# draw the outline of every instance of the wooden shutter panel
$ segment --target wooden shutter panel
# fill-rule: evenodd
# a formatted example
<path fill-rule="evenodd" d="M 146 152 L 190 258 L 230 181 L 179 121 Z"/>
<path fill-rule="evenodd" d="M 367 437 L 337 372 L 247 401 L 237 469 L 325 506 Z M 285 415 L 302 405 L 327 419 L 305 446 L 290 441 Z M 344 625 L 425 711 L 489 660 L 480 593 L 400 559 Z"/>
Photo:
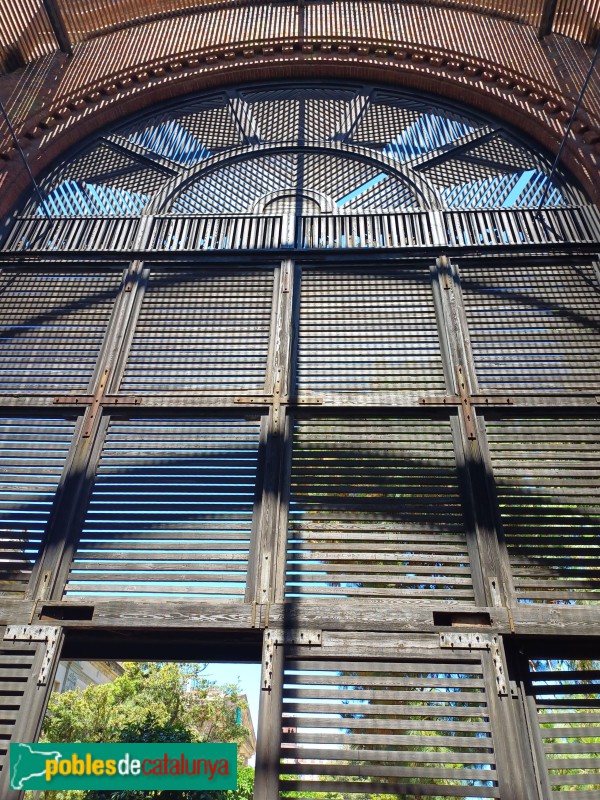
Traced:
<path fill-rule="evenodd" d="M 429 271 L 372 272 L 366 273 L 338 270 L 305 270 L 302 277 L 298 368 L 298 386 L 300 390 L 338 392 L 438 391 L 444 394 L 445 386 L 436 318 Z"/>
<path fill-rule="evenodd" d="M 73 392 L 87 390 L 97 359 L 117 292 L 121 282 L 121 272 L 59 273 L 20 273 L 5 271 L 0 277 L 0 392 L 9 393 Z"/>
<path fill-rule="evenodd" d="M 600 369 L 597 362 L 597 354 L 600 347 L 600 285 L 591 265 L 546 265 L 540 264 L 514 265 L 489 263 L 478 266 L 461 268 L 461 283 L 479 387 L 481 391 L 548 392 L 598 391 L 600 384 Z"/>
<path fill-rule="evenodd" d="M 502 523 L 510 558 L 517 597 L 520 602 L 584 604 L 595 603 L 600 599 L 600 574 L 598 568 L 600 550 L 600 419 L 570 419 L 532 418 L 528 419 L 486 419 L 486 425 Z"/>
<path fill-rule="evenodd" d="M 27 588 L 31 575 L 44 543 L 56 494 L 61 482 L 76 422 L 60 419 L 1 418 L 0 424 L 0 505 L 2 538 L 3 542 L 0 569 L 0 592 L 24 592 Z"/>
<path fill-rule="evenodd" d="M 534 713 L 533 734 L 540 761 L 545 800 L 553 800 L 564 797 L 574 800 L 596 800 L 600 795 L 600 660 L 533 659 L 529 662 L 526 680 L 526 690 Z M 569 648 L 569 656 L 573 655 L 573 648 Z"/>
<path fill-rule="evenodd" d="M 324 418 L 297 421 L 294 432 L 287 565 L 287 596 L 312 595 L 335 597 L 396 597 L 473 602 L 474 594 L 450 424 L 447 420 L 362 420 Z"/>
<path fill-rule="evenodd" d="M 441 797 L 500 797 L 482 659 L 480 653 L 460 654 L 427 651 L 420 657 L 381 662 L 351 657 L 346 650 L 334 659 L 290 659 L 286 662 L 283 680 L 283 704 L 280 785 L 283 798 L 286 791 L 316 792 L 315 797 L 328 797 L 327 792 L 339 792 L 343 797 L 356 795 L 373 798 L 394 796 L 435 800 Z"/>
<path fill-rule="evenodd" d="M 222 394 L 264 391 L 266 365 L 268 353 L 273 291 L 273 273 L 267 269 L 253 272 L 190 273 L 159 271 L 153 272 L 145 294 L 122 384 L 123 391 L 158 393 L 210 392 Z"/>
<path fill-rule="evenodd" d="M 78 546 L 70 569 L 66 595 L 119 595 L 123 593 L 158 597 L 191 595 L 244 597 L 253 519 L 258 461 L 259 422 L 239 419 L 141 420 L 111 422 L 102 452 L 97 477 Z"/>
<path fill-rule="evenodd" d="M 56 633 L 56 645 L 50 652 L 45 641 L 7 641 L 3 639 L 5 628 L 0 628 L 0 796 L 5 800 L 18 800 L 22 795 L 20 791 L 10 789 L 9 760 L 10 742 L 33 742 L 38 738 L 46 705 L 50 694 L 62 643 L 62 632 Z M 45 671 L 45 678 L 41 678 L 42 667 Z"/>

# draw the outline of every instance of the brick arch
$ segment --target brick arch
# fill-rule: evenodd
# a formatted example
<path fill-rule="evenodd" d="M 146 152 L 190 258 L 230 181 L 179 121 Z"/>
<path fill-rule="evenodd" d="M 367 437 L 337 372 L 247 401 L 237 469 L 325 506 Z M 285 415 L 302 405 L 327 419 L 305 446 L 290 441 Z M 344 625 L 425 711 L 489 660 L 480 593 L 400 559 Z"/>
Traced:
<path fill-rule="evenodd" d="M 46 106 L 29 118 L 21 128 L 19 140 L 27 153 L 34 174 L 39 174 L 54 161 L 100 128 L 161 102 L 198 91 L 263 80 L 336 78 L 387 84 L 424 91 L 446 97 L 493 116 L 523 132 L 552 152 L 556 152 L 574 102 L 540 81 L 520 76 L 504 66 L 455 54 L 446 54 L 433 47 L 428 51 L 422 47 L 392 49 L 344 44 L 306 47 L 297 42 L 292 48 L 263 48 L 271 51 L 258 54 L 224 52 L 205 57 L 170 58 L 131 74 L 107 75 L 91 91 L 88 85 L 72 92 L 67 103 Z M 563 163 L 574 175 L 594 202 L 600 202 L 600 191 L 595 178 L 600 168 L 600 120 L 583 111 L 578 116 L 570 142 L 563 155 Z M 28 176 L 13 147 L 4 153 L 7 180 L 1 193 L 0 213 L 8 214 L 22 192 L 28 192 Z"/>

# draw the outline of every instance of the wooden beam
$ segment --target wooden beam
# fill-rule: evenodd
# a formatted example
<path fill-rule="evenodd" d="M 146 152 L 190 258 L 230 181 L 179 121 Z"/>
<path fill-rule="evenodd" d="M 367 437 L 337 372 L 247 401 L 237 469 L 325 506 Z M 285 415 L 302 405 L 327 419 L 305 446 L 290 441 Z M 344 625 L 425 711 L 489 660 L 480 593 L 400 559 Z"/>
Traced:
<path fill-rule="evenodd" d="M 60 50 L 69 55 L 73 54 L 72 44 L 65 25 L 63 17 L 58 4 L 56 0 L 43 0 L 44 7 L 56 39 L 59 46 Z"/>
<path fill-rule="evenodd" d="M 552 31 L 557 5 L 557 0 L 544 0 L 544 5 L 543 5 L 538 33 L 539 38 L 549 35 Z"/>

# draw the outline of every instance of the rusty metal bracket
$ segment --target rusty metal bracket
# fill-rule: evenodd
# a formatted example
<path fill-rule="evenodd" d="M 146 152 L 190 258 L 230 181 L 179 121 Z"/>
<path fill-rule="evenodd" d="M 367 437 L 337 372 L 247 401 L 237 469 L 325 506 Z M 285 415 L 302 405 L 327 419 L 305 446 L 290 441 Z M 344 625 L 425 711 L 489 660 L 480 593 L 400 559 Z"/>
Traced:
<path fill-rule="evenodd" d="M 273 403 L 273 398 L 269 395 L 248 395 L 246 396 L 236 396 L 234 399 L 234 403 L 239 404 L 270 405 Z"/>
<path fill-rule="evenodd" d="M 138 280 L 141 273 L 142 267 L 142 262 L 136 259 L 132 264 L 131 268 L 128 275 L 126 277 L 126 282 L 124 291 L 128 293 L 132 291 L 133 287 Z"/>
<path fill-rule="evenodd" d="M 234 403 L 239 404 L 268 405 L 291 406 L 289 407 L 311 405 L 323 405 L 323 397 L 304 396 L 292 401 L 288 396 L 280 397 L 278 401 L 276 395 L 242 395 L 234 397 Z"/>
<path fill-rule="evenodd" d="M 55 405 L 89 405 L 93 400 L 93 396 L 89 395 L 63 395 L 55 397 L 53 401 Z"/>
<path fill-rule="evenodd" d="M 472 405 L 500 406 L 513 405 L 513 399 L 507 396 L 481 395 L 471 395 L 470 400 Z"/>
<path fill-rule="evenodd" d="M 37 681 L 37 685 L 46 685 L 49 675 L 50 668 L 53 661 L 59 638 L 61 632 L 61 628 L 56 626 L 12 625 L 8 625 L 4 634 L 4 641 L 42 642 L 46 642 L 46 647 Z"/>
<path fill-rule="evenodd" d="M 281 370 L 277 370 L 276 378 L 274 383 L 273 392 L 273 421 L 275 428 L 279 428 L 281 401 L 281 378 L 282 380 Z"/>
<path fill-rule="evenodd" d="M 288 259 L 282 264 L 281 271 L 281 290 L 284 294 L 290 292 L 291 274 L 291 263 Z"/>
<path fill-rule="evenodd" d="M 472 440 L 477 438 L 477 432 L 473 415 L 473 406 L 480 405 L 493 407 L 513 405 L 513 399 L 504 395 L 469 394 L 464 372 L 462 367 L 458 367 L 456 373 L 459 395 L 445 395 L 441 397 L 419 397 L 419 405 L 426 406 L 461 406 L 468 438 Z"/>
<path fill-rule="evenodd" d="M 473 440 L 477 439 L 473 416 L 473 411 L 471 402 L 471 398 L 468 392 L 463 368 L 460 365 L 457 369 L 457 379 L 462 410 L 468 439 Z"/>
<path fill-rule="evenodd" d="M 142 404 L 142 399 L 136 396 L 118 395 L 108 395 L 104 393 L 108 380 L 110 368 L 106 367 L 103 372 L 95 395 L 67 395 L 59 396 L 54 398 L 54 404 L 59 405 L 89 405 L 89 411 L 82 437 L 89 438 L 93 429 L 93 425 L 99 409 L 102 405 L 123 406 L 138 406 Z"/>
<path fill-rule="evenodd" d="M 104 395 L 101 401 L 101 405 L 129 405 L 138 406 L 142 404 L 142 398 L 134 396 Z M 59 405 L 88 405 L 93 402 L 94 397 L 90 395 L 64 395 L 54 398 L 54 404 Z"/>
<path fill-rule="evenodd" d="M 264 635 L 265 649 L 262 667 L 261 688 L 262 691 L 268 691 L 272 690 L 273 662 L 276 647 L 287 645 L 294 646 L 303 646 L 320 647 L 322 643 L 322 631 L 314 629 L 291 629 L 287 630 L 275 629 L 266 629 Z"/>
<path fill-rule="evenodd" d="M 499 696 L 508 696 L 508 687 L 506 679 L 506 673 L 503 661 L 500 645 L 500 641 L 498 636 L 486 633 L 450 632 L 452 633 L 440 633 L 440 647 L 455 650 L 485 650 L 491 653 L 496 679 L 496 685 Z"/>
<path fill-rule="evenodd" d="M 110 368 L 106 367 L 103 372 L 91 405 L 88 412 L 86 422 L 82 436 L 84 438 L 89 438 L 93 429 L 93 425 L 102 401 L 110 372 Z"/>
<path fill-rule="evenodd" d="M 461 404 L 461 399 L 457 396 L 447 395 L 445 396 L 437 396 L 421 397 L 418 401 L 420 405 L 433 405 L 437 406 L 444 405 L 455 405 L 457 406 Z"/>
<path fill-rule="evenodd" d="M 95 395 L 63 395 L 55 397 L 53 401 L 55 405 L 80 406 L 87 405 L 89 409 L 87 418 L 82 436 L 85 438 L 90 438 L 95 419 L 101 406 L 105 405 L 114 406 L 140 406 L 143 400 L 139 397 L 127 395 L 108 395 L 104 393 L 107 385 L 110 371 L 110 367 L 106 367 L 103 372 Z"/>

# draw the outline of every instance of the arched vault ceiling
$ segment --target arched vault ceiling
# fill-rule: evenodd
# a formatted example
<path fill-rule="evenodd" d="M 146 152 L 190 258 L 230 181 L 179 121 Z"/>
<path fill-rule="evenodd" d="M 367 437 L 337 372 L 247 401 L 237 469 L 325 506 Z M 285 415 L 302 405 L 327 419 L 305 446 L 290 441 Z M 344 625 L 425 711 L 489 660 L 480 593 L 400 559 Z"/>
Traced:
<path fill-rule="evenodd" d="M 408 86 L 449 97 L 495 115 L 532 136 L 551 150 L 557 150 L 592 54 L 588 46 L 554 33 L 538 39 L 539 2 L 484 2 L 344 2 L 260 4 L 223 3 L 176 10 L 168 1 L 143 5 L 157 9 L 152 20 L 121 20 L 90 39 L 84 30 L 70 57 L 43 46 L 30 56 L 38 59 L 0 80 L 0 90 L 34 174 L 38 174 L 64 151 L 101 127 L 165 99 L 213 87 L 253 80 L 336 77 Z M 600 169 L 600 76 L 594 75 L 563 159 L 596 201 L 600 197 L 596 178 Z M 1 131 L 0 151 L 5 163 L 0 176 L 0 211 L 6 213 L 27 186 L 28 177 L 6 130 Z M 600 0 L 583 0 L 587 20 L 600 13 Z M 30 27 L 16 43 L 33 34 L 43 24 L 33 15 L 28 16 Z M 121 14 L 126 4 L 111 4 Z M 27 0 L 24 6 L 35 8 L 36 0 Z M 219 111 L 215 110 L 214 125 L 219 126 Z M 223 136 L 235 135 L 222 128 Z"/>

